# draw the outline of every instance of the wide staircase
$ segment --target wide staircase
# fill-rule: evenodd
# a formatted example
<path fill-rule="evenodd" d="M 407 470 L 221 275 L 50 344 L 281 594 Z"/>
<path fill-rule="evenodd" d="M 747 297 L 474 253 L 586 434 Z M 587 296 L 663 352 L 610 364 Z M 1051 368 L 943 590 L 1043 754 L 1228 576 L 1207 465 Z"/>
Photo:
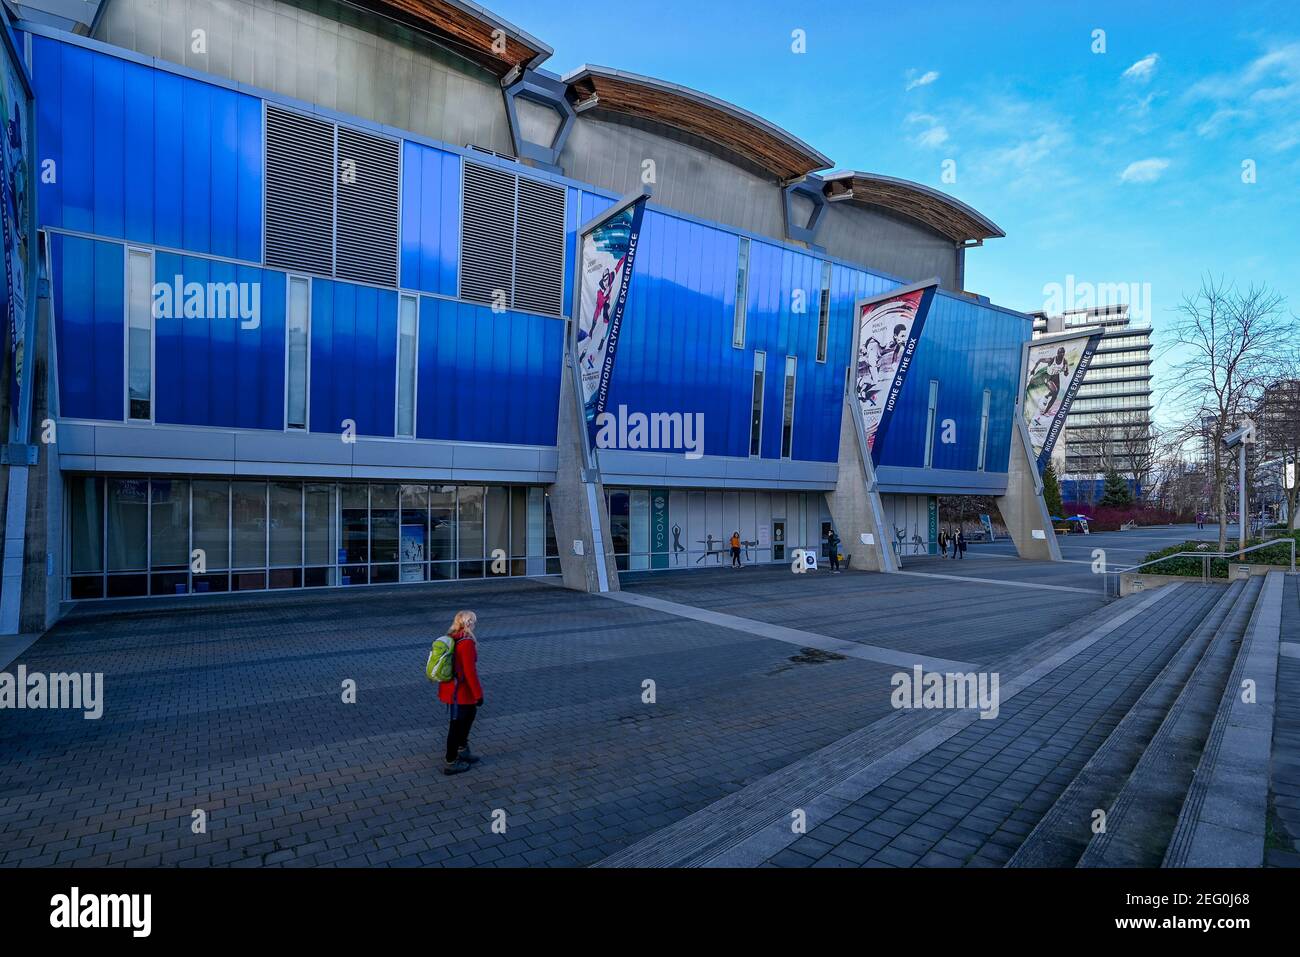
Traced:
<path fill-rule="evenodd" d="M 1281 572 L 1229 583 L 1199 626 L 1191 632 L 1009 860 L 1008 867 L 1106 867 L 1258 866 L 1263 864 L 1283 579 Z"/>
<path fill-rule="evenodd" d="M 656 833 L 602 862 L 602 866 L 936 866 L 1111 867 L 1258 866 L 1264 861 L 1284 575 L 1276 573 L 1228 583 L 1178 583 L 1117 601 L 1007 658 L 984 667 L 1003 676 L 998 720 L 983 720 L 972 710 L 898 711 Z M 790 827 L 792 812 L 806 820 L 806 831 Z"/>

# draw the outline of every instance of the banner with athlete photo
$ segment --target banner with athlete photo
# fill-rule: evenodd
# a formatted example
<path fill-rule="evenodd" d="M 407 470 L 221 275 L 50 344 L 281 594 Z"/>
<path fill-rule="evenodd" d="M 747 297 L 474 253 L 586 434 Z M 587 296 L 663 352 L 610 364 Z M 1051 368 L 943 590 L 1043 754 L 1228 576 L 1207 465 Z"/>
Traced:
<path fill-rule="evenodd" d="M 643 218 L 646 197 L 642 196 L 620 209 L 583 234 L 580 250 L 580 293 L 576 330 L 575 353 L 579 369 L 585 415 L 589 427 L 605 409 L 613 366 Z"/>
<path fill-rule="evenodd" d="M 1031 343 L 1026 351 L 1026 363 L 1023 380 L 1025 384 L 1022 400 L 1022 413 L 1031 441 L 1031 454 L 1035 459 L 1040 473 L 1044 471 L 1063 426 L 1072 401 L 1082 383 L 1102 335 L 1101 330 L 1089 330 L 1075 336 Z"/>
<path fill-rule="evenodd" d="M 938 282 L 930 281 L 857 302 L 855 390 L 865 436 L 873 464 L 878 464 L 883 440 L 910 367 Z"/>
<path fill-rule="evenodd" d="M 0 230 L 3 234 L 3 271 L 0 275 L 0 308 L 3 312 L 12 363 L 10 379 L 10 407 L 15 423 L 20 419 L 23 403 L 23 378 L 26 367 L 26 332 L 31 320 L 30 311 L 33 304 L 28 292 L 34 269 L 31 241 L 33 234 L 33 216 L 29 126 L 30 98 L 26 82 L 20 75 L 19 59 L 10 42 L 7 18 L 2 18 L 0 25 L 5 34 L 0 49 L 0 199 Z M 2 423 L 5 430 L 4 440 L 8 438 L 8 423 Z"/>

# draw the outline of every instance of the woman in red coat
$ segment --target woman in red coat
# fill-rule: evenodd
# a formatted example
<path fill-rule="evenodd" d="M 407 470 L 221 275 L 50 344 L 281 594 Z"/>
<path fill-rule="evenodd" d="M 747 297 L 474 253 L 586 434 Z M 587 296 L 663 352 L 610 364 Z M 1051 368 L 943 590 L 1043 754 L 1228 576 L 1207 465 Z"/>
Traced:
<path fill-rule="evenodd" d="M 448 634 L 455 642 L 453 657 L 453 679 L 440 683 L 438 691 L 439 699 L 449 706 L 450 719 L 446 745 L 444 773 L 450 775 L 467 771 L 478 759 L 470 750 L 468 742 L 469 734 L 478 709 L 483 703 L 483 693 L 477 671 L 477 649 L 474 631 L 477 619 L 474 612 L 465 610 L 456 613 Z"/>

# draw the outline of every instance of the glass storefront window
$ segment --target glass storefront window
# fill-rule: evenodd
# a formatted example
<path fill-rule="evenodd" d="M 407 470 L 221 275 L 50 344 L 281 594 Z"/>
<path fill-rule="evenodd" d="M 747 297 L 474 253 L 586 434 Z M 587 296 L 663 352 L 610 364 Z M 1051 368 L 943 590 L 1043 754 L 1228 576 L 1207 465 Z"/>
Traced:
<path fill-rule="evenodd" d="M 458 529 L 459 577 L 475 578 L 483 576 L 484 534 L 484 512 L 485 488 L 480 486 L 463 486 L 458 489 Z"/>
<path fill-rule="evenodd" d="M 265 568 L 267 561 L 267 485 L 263 482 L 233 481 L 231 499 L 232 521 L 233 567 L 237 569 L 250 568 Z"/>
<path fill-rule="evenodd" d="M 371 563 L 376 564 L 396 563 L 398 559 L 398 506 L 399 486 L 394 484 L 375 484 L 370 486 L 370 513 Z"/>
<path fill-rule="evenodd" d="M 364 484 L 343 484 L 340 490 L 340 527 L 341 533 L 340 564 L 346 566 L 342 572 L 342 584 L 365 584 L 368 580 L 369 544 L 369 522 L 368 487 Z"/>
<path fill-rule="evenodd" d="M 303 488 L 300 482 L 272 482 L 270 488 L 269 564 L 274 567 L 302 566 L 303 562 Z"/>
<path fill-rule="evenodd" d="M 124 571 L 144 571 L 147 566 L 147 539 L 149 482 L 145 479 L 111 479 L 108 484 L 108 569 L 110 573 Z"/>
<path fill-rule="evenodd" d="M 400 529 L 400 580 L 404 582 L 425 580 L 427 576 L 427 560 L 428 487 L 423 485 L 402 485 L 401 490 Z"/>
<path fill-rule="evenodd" d="M 510 519 L 510 491 L 509 487 L 493 486 L 487 489 L 485 512 L 485 556 L 487 560 L 487 573 L 492 576 L 505 576 L 509 574 L 510 543 L 509 539 Z"/>
<path fill-rule="evenodd" d="M 69 475 L 64 478 L 67 491 L 67 595 L 74 599 L 215 592 L 455 579 L 465 577 L 553 574 L 559 572 L 558 553 L 546 495 L 542 487 L 424 485 L 389 483 L 226 480 L 161 477 L 115 478 Z"/>
<path fill-rule="evenodd" d="M 429 522 L 430 526 L 428 555 L 432 562 L 451 563 L 456 559 L 457 530 L 457 490 L 455 486 L 444 485 L 431 487 L 429 494 Z M 454 566 L 443 566 L 452 568 L 451 574 L 439 575 L 435 573 L 434 577 L 455 577 Z"/>

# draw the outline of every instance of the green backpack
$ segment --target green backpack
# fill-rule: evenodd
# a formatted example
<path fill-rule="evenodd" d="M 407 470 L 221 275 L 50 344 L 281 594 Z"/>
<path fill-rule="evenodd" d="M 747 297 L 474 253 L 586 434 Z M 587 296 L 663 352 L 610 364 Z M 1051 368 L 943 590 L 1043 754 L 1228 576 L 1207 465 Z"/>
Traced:
<path fill-rule="evenodd" d="M 447 635 L 443 635 L 434 641 L 426 663 L 426 676 L 428 680 L 436 684 L 452 680 L 454 672 L 454 657 L 455 639 Z"/>

